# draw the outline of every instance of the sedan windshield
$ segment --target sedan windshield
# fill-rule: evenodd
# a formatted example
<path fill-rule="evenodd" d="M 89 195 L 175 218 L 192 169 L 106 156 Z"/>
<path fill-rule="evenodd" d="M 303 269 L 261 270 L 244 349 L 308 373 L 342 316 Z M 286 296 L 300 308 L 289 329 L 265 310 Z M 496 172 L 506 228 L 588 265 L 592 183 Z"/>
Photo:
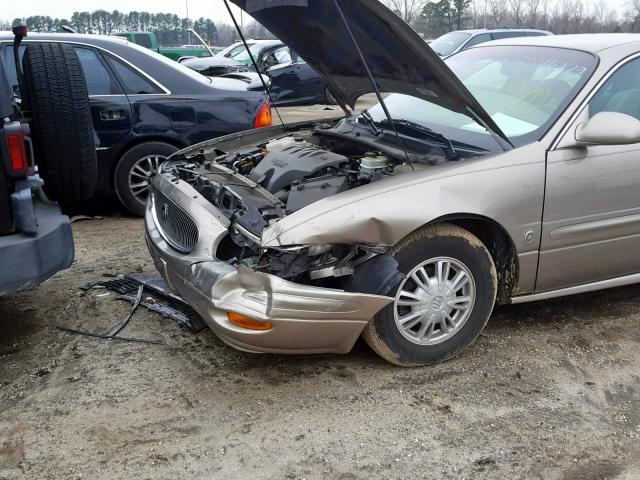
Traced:
<path fill-rule="evenodd" d="M 447 64 L 515 146 L 523 145 L 539 139 L 567 106 L 592 73 L 598 61 L 593 55 L 579 51 L 557 48 L 526 46 L 515 48 L 508 46 L 491 46 L 471 49 L 455 55 L 446 60 Z M 428 101 L 400 94 L 391 94 L 385 101 L 393 118 L 406 120 L 420 124 L 445 135 L 453 140 L 486 148 L 495 148 L 495 144 L 486 130 L 469 116 L 452 111 Z M 385 114 L 379 104 L 368 110 L 376 122 L 384 120 Z"/>
<path fill-rule="evenodd" d="M 439 56 L 446 56 L 451 54 L 471 36 L 471 33 L 459 32 L 449 32 L 432 41 L 429 45 Z"/>

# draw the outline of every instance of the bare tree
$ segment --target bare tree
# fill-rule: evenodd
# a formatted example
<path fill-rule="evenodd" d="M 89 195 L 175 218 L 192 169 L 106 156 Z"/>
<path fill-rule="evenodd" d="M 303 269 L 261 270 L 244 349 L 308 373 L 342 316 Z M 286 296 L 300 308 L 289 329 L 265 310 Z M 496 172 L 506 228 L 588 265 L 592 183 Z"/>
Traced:
<path fill-rule="evenodd" d="M 522 25 L 525 13 L 525 6 L 526 8 L 525 0 L 508 0 L 508 4 L 510 8 L 513 19 L 516 27 L 520 27 Z"/>
<path fill-rule="evenodd" d="M 627 15 L 632 22 L 632 31 L 637 33 L 640 29 L 640 0 L 628 0 L 626 4 L 627 8 Z"/>
<path fill-rule="evenodd" d="M 489 5 L 490 12 L 493 19 L 497 27 L 501 27 L 502 23 L 508 12 L 508 7 L 504 0 L 490 0 Z"/>
<path fill-rule="evenodd" d="M 477 28 L 484 26 L 483 21 L 486 5 L 486 0 L 473 0 L 470 5 L 471 11 L 470 10 L 471 15 L 472 27 Z"/>
<path fill-rule="evenodd" d="M 399 16 L 408 24 L 414 24 L 419 17 L 427 1 L 428 0 L 382 0 L 385 4 Z"/>
<path fill-rule="evenodd" d="M 565 34 L 569 33 L 569 18 L 571 14 L 571 10 L 572 4 L 571 0 L 561 0 L 554 8 L 551 20 L 554 32 L 562 34 Z"/>
<path fill-rule="evenodd" d="M 538 20 L 538 16 L 542 0 L 526 0 L 527 5 L 529 10 L 529 26 L 533 28 L 537 27 Z"/>
<path fill-rule="evenodd" d="M 570 33 L 577 33 L 583 31 L 584 16 L 585 10 L 584 3 L 580 0 L 575 0 L 571 2 L 571 8 L 569 17 Z"/>
<path fill-rule="evenodd" d="M 541 0 L 542 6 L 542 12 L 541 25 L 543 29 L 549 28 L 548 27 L 548 20 L 549 8 L 550 0 Z"/>

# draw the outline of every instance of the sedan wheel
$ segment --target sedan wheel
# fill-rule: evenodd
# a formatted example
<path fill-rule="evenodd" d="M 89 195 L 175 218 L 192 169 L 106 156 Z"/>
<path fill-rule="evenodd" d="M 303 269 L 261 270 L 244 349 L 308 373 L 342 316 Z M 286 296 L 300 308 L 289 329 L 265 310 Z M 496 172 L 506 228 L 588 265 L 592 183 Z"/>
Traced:
<path fill-rule="evenodd" d="M 124 207 L 134 214 L 143 217 L 149 193 L 151 177 L 157 173 L 161 164 L 172 154 L 178 150 L 175 146 L 161 142 L 147 142 L 135 146 L 125 153 L 120 160 L 116 168 L 114 181 L 117 195 Z"/>
<path fill-rule="evenodd" d="M 166 161 L 167 157 L 159 155 L 150 155 L 141 158 L 133 165 L 129 172 L 128 186 L 132 196 L 142 203 L 146 203 L 149 193 L 151 177 L 159 171 L 160 165 Z"/>
<path fill-rule="evenodd" d="M 433 345 L 447 340 L 455 335 L 466 322 L 473 308 L 475 297 L 475 286 L 471 272 L 463 263 L 448 257 L 437 257 L 422 262 L 412 269 L 399 286 L 394 305 L 394 316 L 396 324 L 402 335 L 410 341 L 420 345 Z"/>
<path fill-rule="evenodd" d="M 365 340 L 379 355 L 391 362 L 403 366 L 425 365 L 450 359 L 460 353 L 476 339 L 486 324 L 494 305 L 497 288 L 497 275 L 491 254 L 480 240 L 468 231 L 451 224 L 435 224 L 416 231 L 398 243 L 391 251 L 403 276 L 393 293 L 394 302 L 378 313 L 365 329 L 363 336 Z"/>

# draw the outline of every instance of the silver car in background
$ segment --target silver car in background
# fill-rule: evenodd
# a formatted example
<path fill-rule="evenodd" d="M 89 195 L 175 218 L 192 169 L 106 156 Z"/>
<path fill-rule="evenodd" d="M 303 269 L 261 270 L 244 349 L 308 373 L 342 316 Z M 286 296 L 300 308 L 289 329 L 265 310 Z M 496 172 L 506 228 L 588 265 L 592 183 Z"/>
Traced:
<path fill-rule="evenodd" d="M 448 32 L 429 42 L 429 46 L 440 56 L 444 58 L 459 52 L 490 41 L 508 39 L 518 37 L 539 36 L 552 35 L 551 32 L 543 30 L 519 28 L 515 29 L 502 28 L 496 29 L 477 29 L 459 30 Z"/>
<path fill-rule="evenodd" d="M 348 352 L 360 335 L 384 358 L 398 365 L 422 365 L 450 359 L 471 344 L 484 328 L 495 303 L 521 303 L 640 282 L 640 36 L 622 34 L 524 37 L 506 40 L 466 50 L 443 62 L 414 32 L 378 2 L 343 1 L 343 9 L 381 90 L 397 92 L 384 99 L 392 118 L 391 122 L 380 105 L 345 118 L 274 127 L 236 134 L 194 146 L 175 154 L 155 179 L 146 215 L 147 240 L 155 263 L 170 286 L 186 298 L 225 342 L 245 351 L 287 353 Z M 357 96 L 371 88 L 329 0 L 315 0 L 304 6 L 253 7 L 251 14 L 320 71 L 337 99 L 347 110 Z M 339 55 L 318 50 L 317 45 L 343 45 Z"/>

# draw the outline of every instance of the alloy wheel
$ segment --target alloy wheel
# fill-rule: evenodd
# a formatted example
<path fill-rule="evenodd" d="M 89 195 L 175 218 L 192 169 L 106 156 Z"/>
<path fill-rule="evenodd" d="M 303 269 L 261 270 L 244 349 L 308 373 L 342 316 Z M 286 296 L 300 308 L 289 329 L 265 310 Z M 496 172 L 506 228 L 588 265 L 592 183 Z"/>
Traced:
<path fill-rule="evenodd" d="M 149 194 L 150 182 L 152 176 L 159 171 L 160 165 L 166 161 L 167 157 L 160 155 L 149 155 L 143 157 L 136 161 L 129 171 L 128 182 L 129 189 L 134 198 L 144 204 Z"/>
<path fill-rule="evenodd" d="M 476 291 L 474 279 L 468 267 L 458 260 L 447 257 L 435 257 L 420 263 L 407 274 L 398 289 L 394 305 L 394 316 L 396 325 L 402 335 L 412 342 L 421 345 L 433 345 L 446 341 L 458 332 L 470 316 L 475 301 Z"/>

